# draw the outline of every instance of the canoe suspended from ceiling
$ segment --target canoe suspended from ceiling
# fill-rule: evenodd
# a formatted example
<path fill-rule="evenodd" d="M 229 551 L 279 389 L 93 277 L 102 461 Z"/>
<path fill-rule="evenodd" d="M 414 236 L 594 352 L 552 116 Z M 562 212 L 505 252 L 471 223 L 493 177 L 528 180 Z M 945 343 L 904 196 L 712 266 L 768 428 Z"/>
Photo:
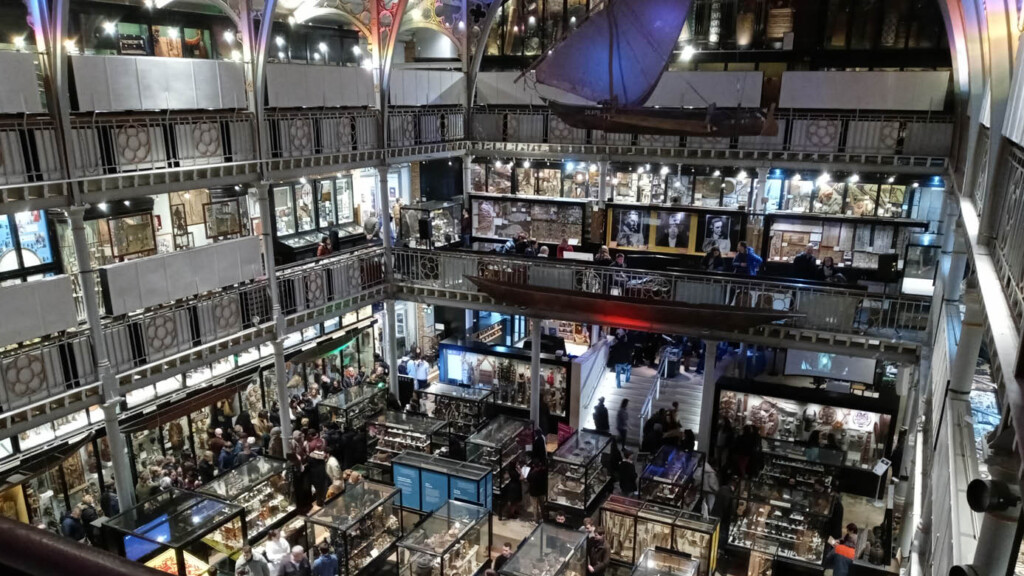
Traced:
<path fill-rule="evenodd" d="M 707 110 L 644 109 L 643 105 L 649 98 L 666 70 L 693 0 L 606 0 L 606 7 L 594 13 L 561 43 L 540 59 L 535 66 L 537 82 L 601 104 L 597 107 L 569 105 L 548 100 L 548 105 L 557 116 L 573 128 L 642 134 L 707 136 L 774 135 L 779 131 L 771 110 L 716 110 L 712 103 Z"/>
<path fill-rule="evenodd" d="M 762 325 L 788 319 L 804 317 L 804 315 L 781 310 L 715 305 L 691 304 L 655 299 L 632 298 L 599 293 L 515 284 L 473 276 L 465 276 L 481 291 L 500 303 L 525 309 L 528 315 L 542 318 L 561 319 L 619 327 L 636 330 L 671 333 L 686 330 L 708 330 L 743 331 Z"/>

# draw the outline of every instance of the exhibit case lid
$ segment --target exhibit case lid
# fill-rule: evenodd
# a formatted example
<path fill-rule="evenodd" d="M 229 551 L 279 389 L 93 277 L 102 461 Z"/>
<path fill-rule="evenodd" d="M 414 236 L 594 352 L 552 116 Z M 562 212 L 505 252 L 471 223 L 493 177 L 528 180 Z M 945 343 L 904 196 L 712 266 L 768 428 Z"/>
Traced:
<path fill-rule="evenodd" d="M 685 451 L 680 448 L 674 448 L 670 446 L 663 446 L 655 455 L 644 470 L 642 478 L 672 484 L 682 484 L 691 479 L 703 461 L 704 453 L 696 451 Z"/>
<path fill-rule="evenodd" d="M 432 471 L 451 476 L 479 481 L 483 479 L 493 471 L 490 467 L 478 464 L 454 460 L 435 455 L 412 451 L 404 451 L 392 459 L 392 464 L 403 465 Z"/>
<path fill-rule="evenodd" d="M 262 457 L 258 457 L 217 477 L 197 490 L 197 492 L 228 500 L 233 501 L 251 488 L 276 475 L 284 475 L 287 467 L 284 461 Z"/>
<path fill-rule="evenodd" d="M 583 430 L 575 432 L 564 444 L 557 449 L 553 456 L 554 460 L 574 465 L 583 465 L 587 464 L 604 451 L 610 442 L 609 437 Z"/>
<path fill-rule="evenodd" d="M 435 383 L 426 388 L 418 391 L 422 394 L 430 394 L 470 401 L 480 401 L 485 399 L 493 394 L 489 388 L 471 388 L 451 385 L 440 383 Z"/>
<path fill-rule="evenodd" d="M 632 571 L 630 576 L 696 576 L 700 566 L 700 562 L 683 554 L 660 548 L 648 548 L 642 555 Z"/>
<path fill-rule="evenodd" d="M 405 430 L 425 435 L 431 435 L 447 425 L 448 421 L 415 414 L 410 414 L 392 410 L 388 410 L 379 416 L 368 421 L 370 423 L 382 424 L 392 428 Z"/>
<path fill-rule="evenodd" d="M 244 509 L 240 506 L 194 492 L 177 489 L 171 489 L 146 500 L 134 507 L 107 521 L 105 525 L 131 535 L 167 546 L 177 548 L 183 547 L 208 534 L 232 517 L 240 514 Z"/>
<path fill-rule="evenodd" d="M 505 415 L 501 415 L 496 418 L 492 419 L 485 427 L 471 436 L 466 441 L 467 443 L 481 445 L 492 448 L 500 448 L 506 444 L 509 440 L 517 437 L 522 431 L 528 427 L 528 423 L 526 420 L 516 419 Z"/>
<path fill-rule="evenodd" d="M 347 531 L 367 514 L 378 507 L 382 502 L 393 498 L 402 491 L 398 488 L 365 480 L 355 485 L 349 485 L 341 495 L 325 503 L 324 507 L 308 518 L 314 522 Z"/>
<path fill-rule="evenodd" d="M 556 576 L 564 569 L 569 559 L 575 554 L 583 554 L 587 536 L 586 533 L 547 523 L 540 523 L 499 572 L 504 575 L 515 576 L 533 576 L 539 573 L 549 576 Z"/>
<path fill-rule="evenodd" d="M 362 385 L 343 390 L 335 394 L 331 395 L 319 403 L 320 405 L 341 410 L 355 406 L 364 402 L 368 399 L 383 393 L 383 390 L 375 386 Z"/>
<path fill-rule="evenodd" d="M 466 533 L 476 525 L 488 518 L 489 512 L 487 508 L 450 500 L 428 516 L 397 544 L 401 547 L 437 556 L 442 556 L 464 540 Z M 429 535 L 447 534 L 452 537 L 443 547 L 431 547 L 426 541 Z"/>

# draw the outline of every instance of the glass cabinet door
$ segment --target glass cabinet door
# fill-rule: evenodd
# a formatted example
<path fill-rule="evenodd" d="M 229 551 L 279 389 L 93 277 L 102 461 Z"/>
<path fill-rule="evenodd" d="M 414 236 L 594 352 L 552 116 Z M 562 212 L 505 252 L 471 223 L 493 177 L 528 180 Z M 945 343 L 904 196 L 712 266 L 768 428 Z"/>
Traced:
<path fill-rule="evenodd" d="M 296 211 L 298 226 L 298 231 L 307 231 L 315 228 L 314 217 L 314 210 L 313 189 L 312 185 L 307 182 L 296 187 L 297 204 Z"/>
<path fill-rule="evenodd" d="M 319 227 L 324 228 L 336 224 L 337 220 L 334 210 L 335 203 L 333 186 L 331 181 L 328 180 L 318 181 L 318 215 Z"/>
<path fill-rule="evenodd" d="M 295 233 L 296 229 L 294 213 L 294 201 L 290 186 L 274 187 L 275 224 L 278 235 L 281 236 Z"/>
<path fill-rule="evenodd" d="M 352 180 L 351 176 L 345 176 L 335 180 L 335 197 L 337 208 L 338 223 L 344 223 L 354 221 L 353 204 L 353 197 Z"/>

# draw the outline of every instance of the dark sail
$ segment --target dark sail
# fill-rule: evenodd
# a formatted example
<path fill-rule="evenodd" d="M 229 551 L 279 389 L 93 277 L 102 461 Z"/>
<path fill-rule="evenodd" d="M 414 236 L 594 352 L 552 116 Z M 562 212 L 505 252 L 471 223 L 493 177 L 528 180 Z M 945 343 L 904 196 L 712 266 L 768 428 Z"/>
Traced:
<path fill-rule="evenodd" d="M 630 107 L 640 106 L 649 98 L 666 67 L 678 40 L 693 0 L 608 0 L 606 8 L 593 14 L 562 43 L 554 48 L 536 68 L 536 81 L 594 102 L 613 101 L 617 106 Z M 609 58 L 612 58 L 612 75 L 609 77 Z"/>

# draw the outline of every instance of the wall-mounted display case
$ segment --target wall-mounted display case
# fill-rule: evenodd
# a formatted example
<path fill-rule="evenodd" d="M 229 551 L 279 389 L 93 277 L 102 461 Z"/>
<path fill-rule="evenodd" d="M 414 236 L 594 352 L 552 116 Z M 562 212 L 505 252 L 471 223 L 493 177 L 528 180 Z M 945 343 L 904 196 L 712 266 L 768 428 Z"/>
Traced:
<path fill-rule="evenodd" d="M 632 571 L 631 576 L 699 576 L 700 563 L 687 555 L 662 549 L 647 549 L 643 554 Z"/>
<path fill-rule="evenodd" d="M 460 436 L 469 436 L 481 427 L 492 411 L 491 406 L 492 391 L 485 388 L 470 388 L 436 383 L 418 392 L 424 400 L 423 405 L 430 417 L 449 422 L 450 432 Z"/>
<path fill-rule="evenodd" d="M 493 393 L 491 400 L 500 411 L 516 415 L 528 414 L 531 394 L 530 379 L 531 369 L 529 351 L 518 348 L 488 345 L 480 342 L 466 343 L 452 338 L 441 343 L 439 350 L 439 378 L 443 383 L 490 389 Z M 542 352 L 541 357 L 541 373 L 543 380 L 543 400 L 550 414 L 567 422 L 568 410 L 571 400 L 571 372 L 577 366 L 569 359 Z"/>
<path fill-rule="evenodd" d="M 352 176 L 346 174 L 337 178 L 306 181 L 276 185 L 271 190 L 274 214 L 273 220 L 275 237 L 278 242 L 277 247 L 281 254 L 277 261 L 290 262 L 313 257 L 323 236 L 330 236 L 332 230 L 337 232 L 342 248 L 357 244 L 365 239 L 362 227 L 355 222 L 356 218 L 353 200 Z"/>
<path fill-rule="evenodd" d="M 389 468 L 394 457 L 404 451 L 419 452 L 429 454 L 443 454 L 447 452 L 448 422 L 418 415 L 388 410 L 374 419 L 368 421 L 368 449 L 374 452 L 368 463 Z"/>
<path fill-rule="evenodd" d="M 679 509 L 620 496 L 612 495 L 601 505 L 600 520 L 606 531 L 606 536 L 612 560 L 631 566 L 637 563 L 637 559 L 649 548 L 659 547 L 685 553 L 699 563 L 698 574 L 706 576 L 714 572 L 717 562 L 719 527 L 718 519 L 684 511 Z"/>
<path fill-rule="evenodd" d="M 518 474 L 517 464 L 524 459 L 525 447 L 521 439 L 523 433 L 529 431 L 529 423 L 525 420 L 516 419 L 502 415 L 490 421 L 483 429 L 468 438 L 465 445 L 467 461 L 491 467 L 494 475 L 494 492 L 499 493 L 509 483 L 512 474 Z"/>
<path fill-rule="evenodd" d="M 576 432 L 557 449 L 551 459 L 548 486 L 548 503 L 583 511 L 590 509 L 596 498 L 607 486 L 610 479 L 604 463 L 604 455 L 609 451 L 611 442 L 609 437 L 581 430 Z"/>
<path fill-rule="evenodd" d="M 540 523 L 521 544 L 517 551 L 505 564 L 498 573 L 503 576 L 586 576 L 588 560 L 587 555 L 587 535 L 579 531 L 572 530 L 549 523 Z"/>
<path fill-rule="evenodd" d="M 400 576 L 473 576 L 489 558 L 489 551 L 491 543 L 491 532 L 488 509 L 454 501 L 448 501 L 426 518 L 398 543 L 398 563 Z"/>
<path fill-rule="evenodd" d="M 428 201 L 401 207 L 400 238 L 407 247 L 429 249 L 442 248 L 461 242 L 462 201 Z"/>
<path fill-rule="evenodd" d="M 402 503 L 400 490 L 391 486 L 364 481 L 358 484 L 348 486 L 345 492 L 326 503 L 320 510 L 306 518 L 306 536 L 307 548 L 311 548 L 326 540 L 336 552 L 340 565 L 341 576 L 353 576 L 373 565 L 375 560 L 390 557 L 392 547 L 404 534 L 401 507 Z"/>
<path fill-rule="evenodd" d="M 654 456 L 644 470 L 639 483 L 639 491 L 642 499 L 685 509 L 691 509 L 698 501 L 704 485 L 695 485 L 694 480 L 695 473 L 704 464 L 705 454 L 697 451 L 687 451 L 669 446 L 663 446 Z"/>
<path fill-rule="evenodd" d="M 240 550 L 247 537 L 243 507 L 189 491 L 173 489 L 161 493 L 112 518 L 101 526 L 104 542 L 108 550 L 161 571 L 180 576 L 202 576 L 211 572 L 229 574 L 234 573 L 234 562 L 231 558 Z"/>
<path fill-rule="evenodd" d="M 515 198 L 476 196 L 472 198 L 472 233 L 475 238 L 507 240 L 523 232 L 542 243 L 558 244 L 563 237 L 568 238 L 570 245 L 579 246 L 584 238 L 584 214 L 588 201 L 560 199 Z"/>
<path fill-rule="evenodd" d="M 259 457 L 215 478 L 198 490 L 199 493 L 221 499 L 243 507 L 245 511 L 245 519 L 248 532 L 254 538 L 266 530 L 282 522 L 295 511 L 295 505 L 291 495 L 291 484 L 288 478 L 287 467 L 284 461 L 263 457 Z"/>
<path fill-rule="evenodd" d="M 320 425 L 324 425 L 331 422 L 337 423 L 342 430 L 349 428 L 356 429 L 364 427 L 367 421 L 384 410 L 386 406 L 386 398 L 387 390 L 374 386 L 362 385 L 340 391 L 326 398 L 317 405 Z"/>

